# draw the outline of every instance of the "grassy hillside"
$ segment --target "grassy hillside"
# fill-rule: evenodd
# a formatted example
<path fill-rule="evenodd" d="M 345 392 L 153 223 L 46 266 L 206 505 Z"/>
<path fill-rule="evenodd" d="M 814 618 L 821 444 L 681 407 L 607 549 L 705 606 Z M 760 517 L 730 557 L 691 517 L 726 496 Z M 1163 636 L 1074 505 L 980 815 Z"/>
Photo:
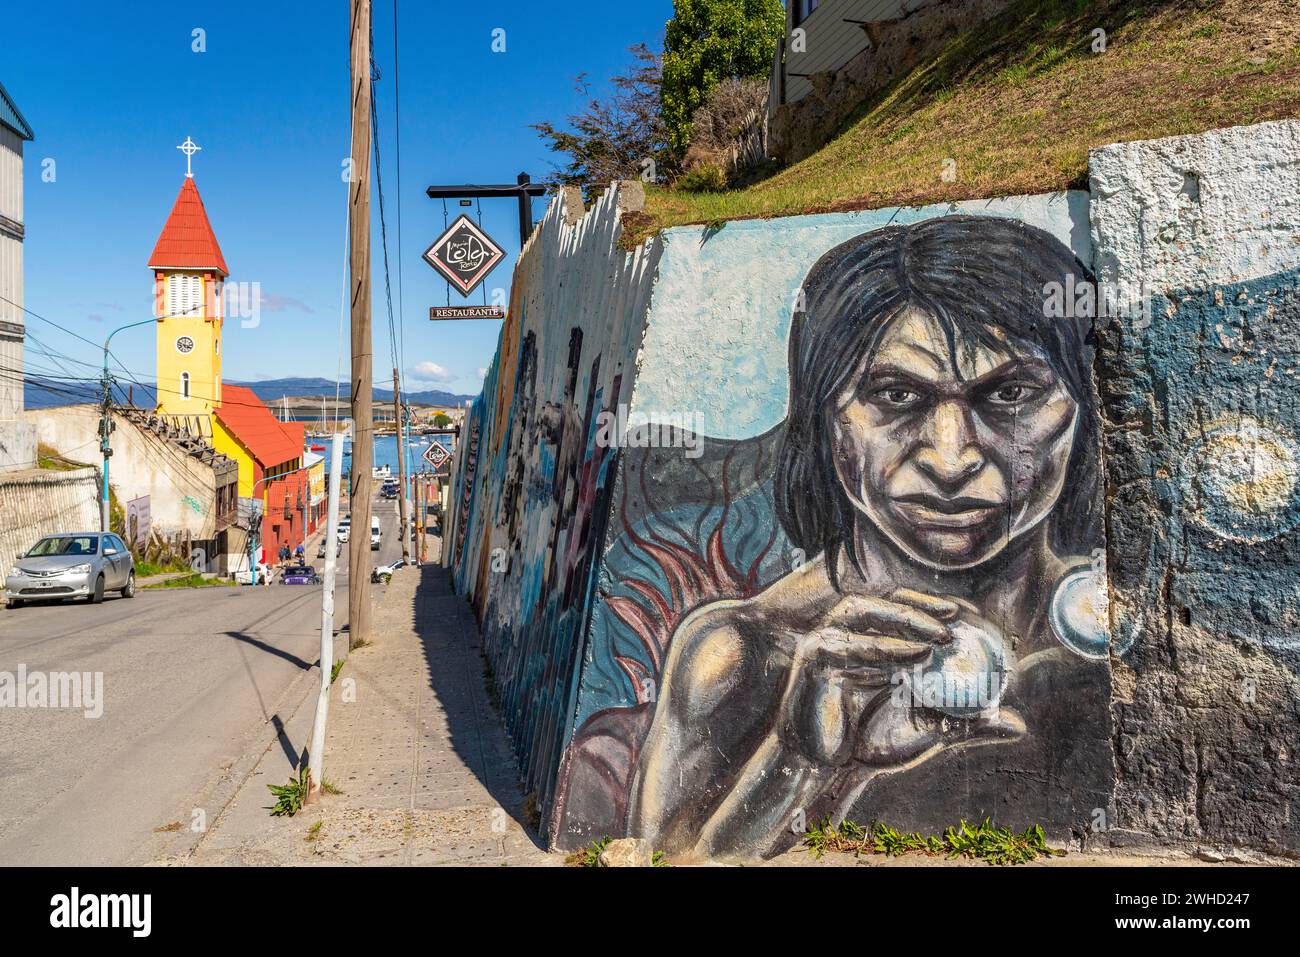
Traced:
<path fill-rule="evenodd" d="M 1052 191 L 1086 184 L 1088 149 L 1114 142 L 1162 137 L 1300 116 L 1300 0 L 1020 0 L 1001 16 L 964 36 L 863 105 L 838 137 L 814 155 L 747 189 L 716 193 L 688 193 L 656 188 L 649 191 L 645 216 L 632 225 L 636 240 L 666 226 L 820 211 L 884 207 Z M 1107 31 L 1106 52 L 1091 52 L 1095 28 Z"/>

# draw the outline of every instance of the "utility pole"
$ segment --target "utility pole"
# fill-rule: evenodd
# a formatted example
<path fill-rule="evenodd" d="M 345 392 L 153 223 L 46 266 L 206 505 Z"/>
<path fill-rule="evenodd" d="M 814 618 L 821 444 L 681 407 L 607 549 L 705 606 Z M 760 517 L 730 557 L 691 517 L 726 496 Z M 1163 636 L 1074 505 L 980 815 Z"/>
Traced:
<path fill-rule="evenodd" d="M 423 511 L 421 504 L 420 472 L 412 476 L 412 495 L 414 500 L 415 514 L 413 523 L 414 529 L 414 541 L 415 561 L 417 565 L 422 564 L 421 544 L 423 539 L 423 531 L 422 527 Z"/>
<path fill-rule="evenodd" d="M 394 394 L 394 405 L 397 427 L 399 486 L 399 534 L 402 544 L 402 560 L 409 560 L 409 539 L 406 479 L 406 448 L 405 422 L 402 410 L 398 369 L 393 368 Z"/>
<path fill-rule="evenodd" d="M 373 465 L 372 358 L 370 264 L 371 47 L 371 0 L 351 0 L 350 34 L 351 116 L 352 146 L 349 183 L 350 194 L 349 221 L 351 308 L 351 409 L 354 431 L 349 491 L 353 533 L 349 537 L 349 649 L 370 641 L 370 542 L 372 469 Z"/>
<path fill-rule="evenodd" d="M 102 410 L 100 431 L 101 437 L 102 471 L 101 516 L 101 532 L 110 532 L 110 503 L 109 464 L 112 453 L 110 438 L 114 426 L 111 413 L 111 380 L 107 372 L 107 360 L 105 360 L 105 369 L 102 378 Z"/>

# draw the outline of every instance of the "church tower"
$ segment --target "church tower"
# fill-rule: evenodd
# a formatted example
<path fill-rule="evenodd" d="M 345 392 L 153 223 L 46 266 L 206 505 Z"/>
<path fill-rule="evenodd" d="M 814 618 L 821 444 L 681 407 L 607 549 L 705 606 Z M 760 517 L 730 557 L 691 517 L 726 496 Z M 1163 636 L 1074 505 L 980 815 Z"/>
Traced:
<path fill-rule="evenodd" d="M 148 261 L 155 277 L 155 295 L 158 413 L 179 418 L 210 415 L 221 402 L 221 347 L 223 286 L 228 270 L 189 167 L 192 153 L 198 149 L 188 138 L 181 148 L 187 154 L 187 174 L 170 214 Z M 210 423 L 201 423 L 202 430 L 210 435 Z"/>

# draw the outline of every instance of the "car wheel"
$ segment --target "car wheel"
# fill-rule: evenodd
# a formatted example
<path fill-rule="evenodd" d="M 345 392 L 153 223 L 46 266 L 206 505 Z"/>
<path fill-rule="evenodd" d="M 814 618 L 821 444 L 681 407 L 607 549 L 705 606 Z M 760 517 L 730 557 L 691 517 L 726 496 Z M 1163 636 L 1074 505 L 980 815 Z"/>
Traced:
<path fill-rule="evenodd" d="M 95 582 L 93 593 L 90 598 L 91 603 L 97 604 L 102 603 L 104 596 L 104 588 L 105 582 L 104 577 L 101 573 L 97 578 Z"/>
<path fill-rule="evenodd" d="M 129 573 L 127 582 L 121 593 L 123 598 L 130 598 L 134 597 L 136 590 L 136 578 L 134 570 Z"/>

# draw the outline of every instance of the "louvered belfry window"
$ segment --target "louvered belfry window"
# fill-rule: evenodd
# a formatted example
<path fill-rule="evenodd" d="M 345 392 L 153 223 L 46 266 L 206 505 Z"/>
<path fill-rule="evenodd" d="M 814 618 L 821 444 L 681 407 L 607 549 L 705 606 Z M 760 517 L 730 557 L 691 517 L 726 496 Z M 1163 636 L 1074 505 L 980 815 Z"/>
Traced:
<path fill-rule="evenodd" d="M 200 274 L 175 273 L 168 276 L 167 291 L 167 316 L 200 316 L 203 312 L 203 283 Z"/>

